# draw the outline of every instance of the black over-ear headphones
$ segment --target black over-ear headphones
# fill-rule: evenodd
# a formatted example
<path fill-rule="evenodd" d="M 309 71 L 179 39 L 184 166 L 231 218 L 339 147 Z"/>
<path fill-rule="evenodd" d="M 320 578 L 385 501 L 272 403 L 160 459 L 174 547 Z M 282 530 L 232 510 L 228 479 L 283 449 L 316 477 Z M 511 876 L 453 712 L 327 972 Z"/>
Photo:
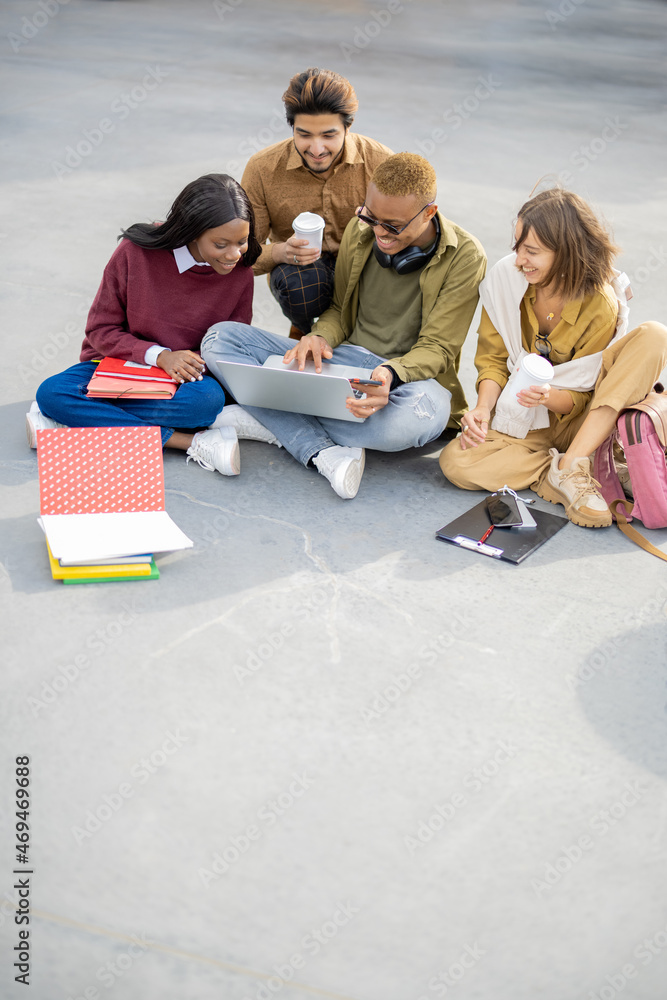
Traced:
<path fill-rule="evenodd" d="M 432 217 L 436 231 L 436 237 L 432 246 L 426 251 L 418 246 L 409 246 L 393 255 L 385 253 L 380 249 L 376 240 L 374 240 L 373 251 L 376 259 L 383 268 L 393 267 L 398 274 L 408 274 L 420 269 L 434 256 L 440 240 L 441 230 L 437 213 Z"/>

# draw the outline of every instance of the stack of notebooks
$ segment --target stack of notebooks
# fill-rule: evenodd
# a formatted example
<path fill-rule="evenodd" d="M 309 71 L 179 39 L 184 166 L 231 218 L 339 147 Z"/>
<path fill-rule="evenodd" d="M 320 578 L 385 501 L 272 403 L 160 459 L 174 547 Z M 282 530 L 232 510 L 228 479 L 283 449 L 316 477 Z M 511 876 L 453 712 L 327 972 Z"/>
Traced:
<path fill-rule="evenodd" d="M 111 427 L 107 428 L 76 428 L 38 431 L 38 457 L 40 492 L 40 524 L 45 533 L 52 577 L 67 584 L 160 578 L 152 554 L 192 547 L 193 543 L 177 526 L 165 511 L 163 464 L 160 430 L 156 427 Z"/>
<path fill-rule="evenodd" d="M 97 398 L 167 399 L 172 397 L 179 385 L 164 370 L 159 367 L 107 357 L 98 363 L 96 371 L 88 385 L 87 396 Z"/>

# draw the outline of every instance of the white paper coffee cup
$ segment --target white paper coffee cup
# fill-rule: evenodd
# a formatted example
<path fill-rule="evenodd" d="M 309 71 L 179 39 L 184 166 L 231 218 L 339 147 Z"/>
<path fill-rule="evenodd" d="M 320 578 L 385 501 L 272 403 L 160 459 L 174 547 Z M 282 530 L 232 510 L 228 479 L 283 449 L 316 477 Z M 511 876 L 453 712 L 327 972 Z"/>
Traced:
<path fill-rule="evenodd" d="M 545 358 L 538 354 L 528 354 L 523 356 L 520 363 L 515 366 L 516 375 L 513 384 L 513 390 L 515 394 L 534 385 L 549 384 L 553 375 L 553 365 Z"/>
<path fill-rule="evenodd" d="M 308 247 L 321 251 L 323 234 L 325 224 L 325 220 L 320 216 L 316 214 L 308 212 L 303 212 L 294 219 L 293 224 L 294 235 L 298 238 L 308 240 Z"/>

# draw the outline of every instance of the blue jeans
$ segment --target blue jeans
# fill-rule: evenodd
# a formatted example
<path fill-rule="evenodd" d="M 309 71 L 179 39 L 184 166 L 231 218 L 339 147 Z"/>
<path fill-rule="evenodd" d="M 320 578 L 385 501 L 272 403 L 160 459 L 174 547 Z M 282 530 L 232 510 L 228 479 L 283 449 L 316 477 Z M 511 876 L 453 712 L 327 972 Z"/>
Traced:
<path fill-rule="evenodd" d="M 294 458 L 305 465 L 319 452 L 334 445 L 367 448 L 388 452 L 423 446 L 439 436 L 449 421 L 451 393 L 434 380 L 430 379 L 400 385 L 391 392 L 386 406 L 360 423 L 256 407 L 243 407 L 273 433 Z M 202 341 L 201 353 L 210 372 L 219 377 L 215 360 L 261 365 L 271 355 L 284 353 L 295 346 L 294 341 L 242 323 L 222 322 L 210 328 Z M 349 344 L 343 344 L 333 350 L 332 363 L 352 365 L 373 371 L 385 359 Z"/>
<path fill-rule="evenodd" d="M 176 428 L 206 428 L 212 423 L 225 404 L 224 391 L 215 379 L 205 375 L 201 381 L 183 383 L 177 390 L 172 399 L 144 400 L 113 400 L 88 398 L 85 393 L 89 382 L 97 367 L 94 362 L 81 362 L 45 380 L 37 390 L 36 399 L 42 414 L 69 427 L 148 426 L 160 426 L 163 447 Z"/>

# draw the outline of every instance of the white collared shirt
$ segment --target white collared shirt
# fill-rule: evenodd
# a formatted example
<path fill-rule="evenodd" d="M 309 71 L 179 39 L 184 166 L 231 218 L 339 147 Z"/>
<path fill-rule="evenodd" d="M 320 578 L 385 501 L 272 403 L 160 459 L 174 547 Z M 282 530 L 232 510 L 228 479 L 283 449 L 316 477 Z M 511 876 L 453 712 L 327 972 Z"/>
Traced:
<path fill-rule="evenodd" d="M 179 274 L 181 274 L 194 266 L 212 266 L 205 262 L 198 262 L 194 258 L 186 245 L 173 249 L 173 253 Z M 149 365 L 155 366 L 157 362 L 157 358 L 161 352 L 168 349 L 158 345 L 152 345 L 145 351 L 144 362 Z"/>
<path fill-rule="evenodd" d="M 212 266 L 205 262 L 199 262 L 194 259 L 186 245 L 173 250 L 174 257 L 176 261 L 177 267 L 180 274 L 194 266 Z"/>

